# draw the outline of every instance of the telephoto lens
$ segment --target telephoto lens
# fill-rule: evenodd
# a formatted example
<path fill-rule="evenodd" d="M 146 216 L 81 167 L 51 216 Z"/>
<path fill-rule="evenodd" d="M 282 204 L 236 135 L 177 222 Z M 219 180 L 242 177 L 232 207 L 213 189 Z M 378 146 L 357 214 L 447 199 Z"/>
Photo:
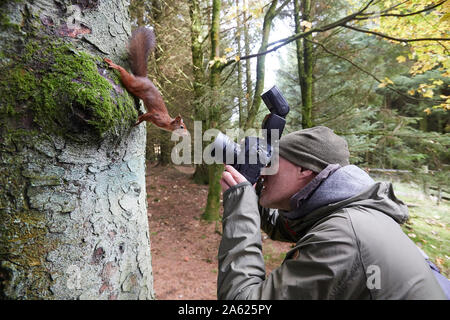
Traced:
<path fill-rule="evenodd" d="M 276 146 L 285 126 L 286 121 L 285 118 L 289 111 L 289 107 L 286 101 L 276 86 L 270 89 L 261 95 L 263 100 L 270 112 L 262 122 L 263 138 L 250 136 L 245 137 L 240 145 L 232 141 L 229 137 L 222 133 L 219 133 L 213 143 L 213 147 L 211 155 L 217 163 L 222 163 L 231 165 L 247 179 L 252 184 L 256 183 L 260 177 L 261 169 L 267 165 L 270 161 L 274 151 L 274 146 Z"/>

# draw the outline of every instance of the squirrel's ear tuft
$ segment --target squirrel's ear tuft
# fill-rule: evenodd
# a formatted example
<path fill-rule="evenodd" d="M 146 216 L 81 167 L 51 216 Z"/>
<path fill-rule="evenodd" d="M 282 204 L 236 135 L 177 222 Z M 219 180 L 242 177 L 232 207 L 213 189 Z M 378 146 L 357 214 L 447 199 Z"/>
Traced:
<path fill-rule="evenodd" d="M 178 115 L 175 119 L 175 121 L 180 122 L 182 119 L 180 115 Z"/>

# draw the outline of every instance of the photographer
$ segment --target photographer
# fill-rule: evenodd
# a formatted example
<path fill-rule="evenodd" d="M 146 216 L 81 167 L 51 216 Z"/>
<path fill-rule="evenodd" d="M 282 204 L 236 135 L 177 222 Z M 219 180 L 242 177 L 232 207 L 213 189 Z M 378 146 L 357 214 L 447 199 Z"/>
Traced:
<path fill-rule="evenodd" d="M 353 165 L 349 165 L 349 154 L 346 141 L 325 127 L 315 127 L 294 132 L 282 137 L 279 143 L 279 169 L 275 175 L 261 175 L 264 179 L 260 193 L 234 168 L 227 165 L 221 181 L 223 192 L 223 236 L 219 249 L 218 299 L 445 299 L 444 293 L 433 275 L 432 271 L 415 245 L 402 231 L 399 225 L 408 219 L 407 207 L 395 197 L 391 183 L 375 183 L 364 171 Z M 262 248 L 260 227 L 273 239 L 296 243 L 281 265 L 266 278 Z"/>

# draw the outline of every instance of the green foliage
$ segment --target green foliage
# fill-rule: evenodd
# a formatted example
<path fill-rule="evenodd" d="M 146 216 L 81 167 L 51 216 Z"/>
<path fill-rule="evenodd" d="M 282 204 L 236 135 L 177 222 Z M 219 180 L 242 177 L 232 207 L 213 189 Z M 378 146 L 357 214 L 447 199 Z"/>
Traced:
<path fill-rule="evenodd" d="M 415 88 L 425 85 L 430 85 L 435 93 L 448 94 L 450 81 L 448 77 L 443 77 L 438 70 L 433 70 L 414 76 L 404 74 L 392 77 L 398 92 L 383 88 L 377 89 L 377 93 L 384 96 L 386 108 L 378 115 L 383 124 L 384 135 L 373 151 L 374 159 L 378 165 L 394 168 L 418 171 L 414 178 L 420 181 L 425 179 L 432 184 L 445 185 L 446 181 L 442 178 L 449 174 L 446 167 L 450 160 L 449 146 L 450 147 L 449 118 L 446 111 L 438 106 L 436 99 L 424 99 L 420 94 L 416 93 L 413 98 L 411 94 Z M 426 166 L 434 173 L 423 173 L 419 169 Z M 431 108 L 436 108 L 435 112 L 426 112 Z"/>
<path fill-rule="evenodd" d="M 396 91 L 385 88 L 378 88 L 376 92 L 385 96 L 389 105 L 393 108 L 400 111 L 405 115 L 416 116 L 426 119 L 431 126 L 425 126 L 421 129 L 427 130 L 444 131 L 446 123 L 442 121 L 438 123 L 440 118 L 450 119 L 446 115 L 446 110 L 441 108 L 441 104 L 446 100 L 442 98 L 450 94 L 450 78 L 443 76 L 439 70 L 434 69 L 415 76 L 408 74 L 395 75 L 391 79 L 395 84 Z"/>
<path fill-rule="evenodd" d="M 330 34 L 317 33 L 312 39 L 326 47 L 314 46 L 314 107 L 313 116 L 315 125 L 326 125 L 347 139 L 351 155 L 351 162 L 363 166 L 413 170 L 415 174 L 410 177 L 422 182 L 426 179 L 431 184 L 446 184 L 445 178 L 450 157 L 448 153 L 450 120 L 442 104 L 450 93 L 449 80 L 440 66 L 413 74 L 409 72 L 414 65 L 419 66 L 411 60 L 406 61 L 410 54 L 411 47 L 383 40 L 368 34 L 339 29 Z M 301 129 L 301 93 L 297 71 L 296 52 L 290 47 L 288 56 L 280 61 L 281 67 L 277 75 L 277 83 L 292 108 L 288 118 L 287 132 Z M 323 25 L 336 20 L 335 16 L 341 16 L 360 8 L 360 2 L 354 2 L 355 9 L 348 6 L 348 1 L 334 1 L 327 3 L 319 1 L 315 5 L 316 15 L 312 21 Z M 418 3 L 414 2 L 411 9 L 419 9 Z M 384 28 L 377 31 L 390 32 L 392 28 Z M 424 173 L 423 166 L 430 168 L 430 173 Z M 403 35 L 403 37 L 414 38 L 415 34 Z M 398 25 L 402 19 L 396 16 Z M 362 26 L 367 22 L 361 19 Z M 432 58 L 439 58 L 439 53 Z M 434 42 L 434 46 L 442 46 Z M 417 50 L 418 46 L 414 46 L 413 50 Z"/>
<path fill-rule="evenodd" d="M 443 77 L 450 78 L 450 58 L 446 43 L 446 39 L 448 41 L 450 22 L 449 16 L 450 12 L 450 2 L 446 1 L 424 0 L 414 0 L 397 3 L 393 1 L 382 1 L 376 3 L 376 7 L 382 12 L 388 11 L 390 14 L 382 14 L 378 17 L 374 17 L 364 22 L 360 22 L 374 32 L 387 34 L 391 37 L 399 39 L 428 39 L 428 41 L 418 41 L 408 42 L 408 53 L 395 57 L 399 64 L 407 62 L 409 66 L 409 72 L 413 77 L 424 73 L 431 70 L 438 71 Z M 412 90 L 416 89 L 416 93 L 422 97 L 429 98 L 436 96 L 435 86 L 424 83 L 421 83 Z M 439 108 L 445 111 L 450 108 L 450 96 L 442 94 L 440 103 L 434 106 L 435 110 Z M 429 41 L 432 39 L 440 39 L 443 41 Z M 429 113 L 432 111 L 427 109 Z"/>

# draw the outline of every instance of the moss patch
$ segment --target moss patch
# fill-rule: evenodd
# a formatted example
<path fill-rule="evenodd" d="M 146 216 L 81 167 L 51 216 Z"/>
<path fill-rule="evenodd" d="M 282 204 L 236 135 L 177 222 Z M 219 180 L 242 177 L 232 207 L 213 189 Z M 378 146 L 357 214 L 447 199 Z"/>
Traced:
<path fill-rule="evenodd" d="M 8 62 L 0 66 L 0 126 L 10 129 L 38 129 L 78 140 L 87 135 L 102 138 L 108 133 L 119 136 L 129 129 L 137 117 L 137 112 L 133 98 L 124 90 L 116 90 L 113 86 L 118 77 L 111 72 L 107 74 L 113 78 L 108 80 L 105 75 L 106 64 L 98 57 L 74 50 L 70 45 L 62 42 L 53 42 L 46 40 L 28 41 L 19 55 L 3 60 Z"/>

